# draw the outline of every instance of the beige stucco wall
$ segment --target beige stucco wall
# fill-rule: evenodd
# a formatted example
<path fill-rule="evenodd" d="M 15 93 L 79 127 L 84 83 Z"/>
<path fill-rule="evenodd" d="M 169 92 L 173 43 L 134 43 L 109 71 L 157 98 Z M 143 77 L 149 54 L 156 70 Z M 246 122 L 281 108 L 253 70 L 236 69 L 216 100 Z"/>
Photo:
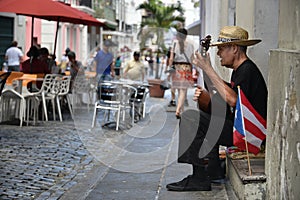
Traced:
<path fill-rule="evenodd" d="M 299 116 L 300 102 L 300 52 L 296 51 L 277 49 L 270 52 L 270 62 L 269 83 L 268 87 L 269 91 L 268 116 L 268 127 L 267 146 L 266 161 L 267 189 L 267 199 L 296 199 L 300 197 L 300 192 L 299 188 L 300 182 L 300 128 Z"/>
<path fill-rule="evenodd" d="M 269 50 L 274 49 L 278 47 L 278 14 L 279 0 L 270 0 L 266 1 L 256 0 L 243 1 L 225 0 L 220 1 L 218 0 L 206 0 L 206 9 L 205 30 L 206 34 L 211 34 L 215 41 L 222 26 L 229 25 L 237 25 L 246 29 L 249 34 L 249 38 L 257 38 L 262 39 L 262 42 L 257 45 L 248 48 L 248 55 L 257 65 L 260 69 L 267 83 L 268 77 Z M 231 71 L 220 66 L 219 58 L 216 54 L 216 48 L 210 49 L 212 63 L 216 68 L 218 72 L 224 79 L 228 81 L 230 77 Z"/>
<path fill-rule="evenodd" d="M 300 185 L 300 113 L 300 28 L 300 16 L 300 0 L 280 0 L 279 33 L 278 39 L 280 48 L 270 51 L 269 78 L 269 82 L 268 87 L 269 91 L 268 114 L 268 133 L 267 140 L 266 163 L 267 187 L 267 199 L 299 199 L 300 195 L 299 185 Z"/>

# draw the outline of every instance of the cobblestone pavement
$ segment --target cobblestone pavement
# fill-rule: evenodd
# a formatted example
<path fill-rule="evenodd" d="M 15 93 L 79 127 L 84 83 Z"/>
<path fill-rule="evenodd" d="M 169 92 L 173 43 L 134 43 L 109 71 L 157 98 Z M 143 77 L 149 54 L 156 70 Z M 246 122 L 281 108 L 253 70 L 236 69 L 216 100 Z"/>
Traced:
<path fill-rule="evenodd" d="M 30 125 L 21 127 L 18 126 L 19 122 L 11 122 L 10 125 L 3 123 L 0 124 L 0 199 L 23 199 L 21 200 L 34 199 L 43 200 L 48 199 L 53 200 L 60 199 L 64 193 L 77 184 L 80 179 L 86 175 L 96 164 L 99 169 L 99 163 L 87 149 L 81 139 L 75 124 L 76 122 L 78 127 L 78 122 L 82 126 L 90 127 L 90 117 L 86 118 L 86 109 L 83 114 L 76 110 L 77 118 L 73 121 L 67 113 L 63 113 L 65 119 L 63 122 L 57 121 L 47 121 L 49 122 L 38 121 L 35 126 Z M 116 132 L 112 129 L 109 129 L 110 132 Z"/>
<path fill-rule="evenodd" d="M 76 132 L 73 121 L 69 120 L 62 122 L 56 122 L 52 121 L 46 122 L 40 122 L 35 126 L 26 126 L 20 127 L 13 125 L 0 125 L 0 177 L 0 199 L 20 199 L 24 200 L 29 199 L 57 199 L 66 191 L 73 186 L 76 182 L 72 181 L 75 176 L 80 173 L 84 173 L 92 168 L 93 164 L 93 158 L 85 148 Z"/>
<path fill-rule="evenodd" d="M 93 149 L 88 147 L 88 145 L 100 142 L 99 135 L 91 135 L 90 129 L 91 125 L 91 117 L 86 117 L 86 109 L 81 113 L 77 110 L 74 121 L 67 116 L 63 122 L 56 121 L 40 122 L 36 126 L 0 125 L 0 199 L 20 199 L 24 200 L 31 199 L 45 200 L 70 199 L 124 199 L 124 193 L 130 199 L 217 199 L 228 199 L 226 189 L 224 185 L 218 186 L 214 186 L 214 192 L 204 193 L 174 193 L 166 191 L 165 184 L 174 180 L 179 175 L 186 174 L 190 169 L 174 164 L 164 170 L 163 168 L 157 171 L 150 173 L 127 173 L 111 169 L 100 162 L 92 154 Z M 145 143 L 137 142 L 133 142 L 128 146 L 128 150 L 140 152 L 140 150 L 152 150 L 159 147 L 158 144 L 163 144 L 168 141 L 177 121 L 174 116 L 174 112 L 168 114 L 172 120 L 164 128 L 166 134 L 158 134 L 158 138 L 154 137 L 151 142 L 141 139 Z M 126 134 L 121 134 L 110 129 L 110 136 L 114 136 L 121 143 L 117 143 L 121 146 L 128 142 Z M 169 98 L 165 96 L 165 99 L 156 99 L 154 104 L 167 105 Z M 149 167 L 146 162 L 142 162 L 137 166 L 141 168 Z M 124 167 L 133 165 L 126 163 L 119 162 L 120 166 Z M 163 118 L 157 117 L 154 121 L 161 124 Z M 164 164 L 164 160 L 160 161 L 156 157 L 151 160 L 157 160 L 157 164 Z M 93 137 L 90 143 L 84 143 L 86 138 Z M 131 181 L 124 185 L 127 176 Z M 129 162 L 135 162 L 134 156 Z M 125 191 L 121 190 L 125 186 L 127 187 Z M 155 124 L 152 128 L 153 129 L 159 125 Z M 81 132 L 78 128 L 79 127 L 85 131 Z M 109 157 L 107 161 L 114 160 Z M 97 156 L 103 158 L 101 154 Z"/>

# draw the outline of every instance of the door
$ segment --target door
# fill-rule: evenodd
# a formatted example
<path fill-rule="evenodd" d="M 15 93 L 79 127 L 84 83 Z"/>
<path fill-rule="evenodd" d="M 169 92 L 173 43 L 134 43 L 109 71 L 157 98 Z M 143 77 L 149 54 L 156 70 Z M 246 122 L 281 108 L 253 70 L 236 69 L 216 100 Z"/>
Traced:
<path fill-rule="evenodd" d="M 14 34 L 14 18 L 8 17 L 0 16 L 0 22 L 1 26 L 0 33 L 0 69 L 2 69 L 3 64 L 6 50 L 8 49 L 12 42 L 14 38 L 13 32 Z"/>

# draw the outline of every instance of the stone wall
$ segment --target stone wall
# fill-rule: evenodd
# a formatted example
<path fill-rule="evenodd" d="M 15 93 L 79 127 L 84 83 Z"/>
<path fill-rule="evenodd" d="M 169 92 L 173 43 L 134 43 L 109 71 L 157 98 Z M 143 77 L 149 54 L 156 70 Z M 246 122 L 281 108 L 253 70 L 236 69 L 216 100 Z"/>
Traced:
<path fill-rule="evenodd" d="M 300 183 L 300 124 L 299 120 L 300 116 L 300 52 L 300 0 L 280 0 L 280 9 L 278 39 L 280 48 L 270 51 L 269 73 L 268 90 L 269 88 L 268 109 L 268 125 L 267 148 L 266 157 L 267 193 L 267 199 L 298 199 L 300 195 L 299 187 Z"/>
<path fill-rule="evenodd" d="M 298 189 L 300 182 L 300 139 L 300 125 L 299 121 L 300 97 L 300 52 L 279 49 L 271 51 L 270 56 L 269 86 L 268 119 L 267 153 L 266 161 L 267 189 L 268 199 L 297 199 L 300 195 L 300 190 Z"/>

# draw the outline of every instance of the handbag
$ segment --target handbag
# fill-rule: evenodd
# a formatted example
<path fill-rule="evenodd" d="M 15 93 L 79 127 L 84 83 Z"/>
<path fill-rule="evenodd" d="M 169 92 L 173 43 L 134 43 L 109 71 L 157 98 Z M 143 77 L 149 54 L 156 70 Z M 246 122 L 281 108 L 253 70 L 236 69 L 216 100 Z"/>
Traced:
<path fill-rule="evenodd" d="M 161 82 L 160 87 L 162 90 L 167 90 L 171 88 L 171 83 L 167 80 L 169 79 L 165 79 Z"/>

